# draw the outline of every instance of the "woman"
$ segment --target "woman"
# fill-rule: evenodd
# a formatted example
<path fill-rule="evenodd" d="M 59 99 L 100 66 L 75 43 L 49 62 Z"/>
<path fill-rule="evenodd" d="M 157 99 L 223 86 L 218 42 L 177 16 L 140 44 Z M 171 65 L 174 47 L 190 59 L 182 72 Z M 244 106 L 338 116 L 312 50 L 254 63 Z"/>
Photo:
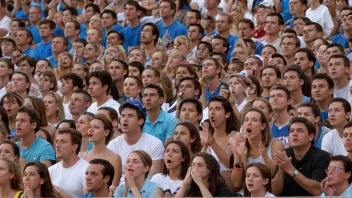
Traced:
<path fill-rule="evenodd" d="M 2 121 L 0 121 L 0 142 L 4 141 L 9 139 L 10 131 L 7 125 Z"/>
<path fill-rule="evenodd" d="M 247 103 L 246 96 L 247 88 L 248 88 L 250 84 L 249 80 L 245 77 L 239 74 L 236 74 L 229 78 L 229 89 L 230 93 L 233 98 L 238 111 L 239 111 L 240 113 Z"/>
<path fill-rule="evenodd" d="M 141 101 L 141 94 L 143 87 L 143 83 L 140 78 L 132 76 L 128 76 L 124 81 L 124 86 L 123 88 L 126 99 L 131 98 L 137 99 L 137 100 Z"/>
<path fill-rule="evenodd" d="M 45 140 L 51 144 L 52 146 L 53 144 L 53 143 L 51 135 L 46 129 L 42 128 L 41 128 L 36 132 L 36 136 L 37 136 Z"/>
<path fill-rule="evenodd" d="M 264 114 L 270 124 L 269 128 L 271 128 L 272 119 L 274 114 L 273 111 L 273 110 L 268 100 L 264 98 L 260 97 L 257 97 L 253 102 L 252 107 L 255 108 L 260 109 Z"/>
<path fill-rule="evenodd" d="M 243 196 L 246 197 L 275 197 L 271 192 L 271 175 L 270 170 L 268 167 L 261 163 L 252 163 L 247 166 L 245 173 L 245 183 L 243 192 L 244 192 Z"/>
<path fill-rule="evenodd" d="M 122 135 L 122 131 L 119 129 L 118 122 L 118 115 L 117 111 L 113 108 L 109 107 L 100 107 L 97 112 L 96 115 L 103 115 L 112 123 L 113 129 L 113 134 L 110 140 L 110 141 L 115 138 L 121 135 Z"/>
<path fill-rule="evenodd" d="M 45 105 L 45 110 L 49 126 L 54 126 L 55 128 L 60 121 L 61 120 L 65 119 L 64 109 L 61 97 L 56 93 L 52 91 L 49 91 L 46 95 L 43 100 Z"/>
<path fill-rule="evenodd" d="M 174 49 L 177 49 L 182 52 L 185 57 L 187 57 L 187 61 L 195 58 L 195 52 L 194 54 L 191 48 L 191 40 L 186 36 L 177 36 L 174 40 Z"/>
<path fill-rule="evenodd" d="M 152 177 L 151 181 L 159 184 L 164 192 L 165 196 L 168 194 L 173 195 L 179 187 L 180 188 L 184 178 L 185 178 L 191 160 L 189 152 L 186 146 L 181 141 L 172 141 L 168 143 L 165 147 L 164 158 L 164 162 L 163 173 L 158 173 Z"/>
<path fill-rule="evenodd" d="M 86 90 L 88 89 L 89 79 L 89 68 L 87 64 L 81 63 L 75 63 L 73 67 L 71 72 L 74 74 L 75 74 L 80 77 L 83 81 L 83 90 L 87 91 Z"/>
<path fill-rule="evenodd" d="M 0 106 L 0 121 L 2 121 L 8 128 L 9 124 L 9 120 L 6 109 L 2 106 Z"/>
<path fill-rule="evenodd" d="M 18 161 L 20 158 L 20 153 L 19 148 L 16 143 L 13 142 L 9 140 L 5 140 L 0 143 L 0 156 L 2 156 L 10 158 L 18 162 Z"/>
<path fill-rule="evenodd" d="M 21 172 L 20 167 L 17 162 L 16 163 L 13 159 L 6 157 L 0 157 L 0 175 L 1 173 L 0 180 L 0 193 L 1 197 L 9 197 L 18 198 L 21 196 L 22 192 L 22 185 Z"/>
<path fill-rule="evenodd" d="M 201 141 L 198 129 L 192 124 L 188 122 L 181 122 L 176 125 L 175 131 L 173 136 L 173 140 L 175 141 L 179 141 L 183 142 L 186 147 L 188 148 L 188 152 L 190 153 L 190 156 L 193 156 L 201 151 L 202 147 Z"/>
<path fill-rule="evenodd" d="M 273 176 L 276 165 L 272 159 L 272 157 L 275 152 L 284 150 L 285 147 L 279 139 L 274 139 L 271 134 L 268 121 L 266 116 L 260 109 L 252 108 L 243 115 L 242 125 L 243 127 L 243 134 L 246 138 L 244 139 L 242 135 L 236 132 L 231 135 L 230 139 L 232 150 L 234 160 L 230 159 L 231 163 L 233 161 L 234 170 L 232 173 L 231 177 L 235 187 L 240 189 L 242 186 L 243 168 L 246 168 L 247 164 L 254 163 L 262 163 L 266 165 L 270 170 Z"/>
<path fill-rule="evenodd" d="M 174 99 L 173 84 L 171 80 L 168 77 L 164 76 L 160 78 L 155 84 L 161 87 L 163 91 L 164 95 L 164 99 L 162 107 L 163 110 L 166 111 L 169 109 L 169 105 L 172 101 Z"/>
<path fill-rule="evenodd" d="M 94 114 L 88 112 L 84 112 L 78 119 L 76 125 L 76 130 L 81 133 L 82 139 L 82 141 L 80 151 L 78 155 L 81 158 L 87 154 L 87 152 L 93 148 L 93 143 L 89 142 L 89 138 L 88 133 L 89 124 L 92 120 L 94 118 Z"/>
<path fill-rule="evenodd" d="M 0 90 L 5 92 L 6 94 L 6 87 L 7 85 L 11 80 L 12 73 L 14 72 L 14 64 L 10 63 L 12 62 L 4 58 L 0 58 Z"/>
<path fill-rule="evenodd" d="M 176 75 L 175 79 L 176 81 L 176 85 L 180 83 L 179 82 L 182 78 L 187 77 L 193 77 L 197 79 L 198 79 L 198 76 L 196 72 L 193 67 L 189 64 L 183 64 L 179 66 L 176 71 Z"/>
<path fill-rule="evenodd" d="M 38 84 L 39 90 L 41 93 L 43 99 L 49 91 L 54 91 L 55 93 L 58 89 L 58 86 L 57 79 L 53 71 L 49 70 L 48 70 L 39 74 L 39 79 Z"/>
<path fill-rule="evenodd" d="M 122 49 L 123 51 L 121 52 L 121 49 L 118 48 L 123 46 L 119 45 L 108 45 L 105 51 L 104 56 L 101 62 L 102 62 L 106 71 L 109 71 L 109 66 L 112 61 L 112 60 L 116 59 L 120 59 L 124 61 L 126 61 L 126 58 L 124 49 Z"/>
<path fill-rule="evenodd" d="M 73 62 L 76 63 L 86 63 L 86 60 L 84 58 L 84 51 L 86 44 L 87 46 L 87 41 L 84 39 L 82 39 L 80 38 L 73 42 L 72 46 L 73 58 Z"/>
<path fill-rule="evenodd" d="M 170 78 L 172 80 L 174 80 L 176 76 L 176 70 L 178 66 L 184 63 L 186 63 L 186 58 L 181 51 L 177 49 L 172 49 L 174 50 L 171 50 L 169 58 L 166 66 L 163 71 L 165 72 L 166 76 Z"/>
<path fill-rule="evenodd" d="M 63 197 L 62 195 L 55 190 L 52 183 L 51 182 L 50 175 L 47 167 L 43 163 L 37 162 L 30 162 L 25 166 L 23 174 L 23 179 L 24 189 L 22 197 L 24 198 L 28 197 L 53 197 L 57 198 L 59 197 Z"/>
<path fill-rule="evenodd" d="M 211 155 L 207 153 L 197 153 L 193 158 L 191 167 L 189 168 L 185 178 L 182 184 L 175 197 L 230 197 L 239 196 L 236 194 L 231 192 L 227 187 L 223 178 L 220 173 L 220 168 L 218 163 L 216 159 Z"/>
<path fill-rule="evenodd" d="M 4 107 L 7 113 L 9 120 L 9 126 L 8 126 L 10 130 L 10 138 L 16 138 L 16 116 L 19 109 L 23 104 L 24 101 L 23 100 L 21 96 L 15 92 L 9 92 L 3 96 L 0 102 L 0 105 Z"/>
<path fill-rule="evenodd" d="M 265 45 L 262 50 L 261 55 L 261 56 L 263 59 L 263 68 L 267 66 L 269 63 L 269 59 L 270 59 L 272 55 L 277 53 L 277 51 L 275 47 L 269 44 L 270 45 Z"/>
<path fill-rule="evenodd" d="M 112 186 L 109 187 L 113 192 L 118 185 L 121 177 L 121 171 L 122 165 L 120 156 L 116 154 L 107 148 L 107 145 L 112 135 L 112 125 L 110 121 L 106 117 L 102 115 L 98 115 L 90 122 L 88 131 L 89 141 L 94 144 L 93 149 L 86 154 L 86 155 L 81 158 L 89 162 L 90 160 L 98 158 L 108 160 L 114 167 L 115 173 L 113 181 Z"/>
<path fill-rule="evenodd" d="M 160 197 L 164 196 L 162 190 L 159 185 L 147 179 L 150 170 L 152 165 L 152 160 L 148 153 L 144 151 L 140 150 L 132 151 L 128 156 L 125 171 L 125 183 L 120 185 L 116 190 L 113 197 L 147 197 L 149 198 Z M 141 191 L 142 187 L 145 190 Z"/>
<path fill-rule="evenodd" d="M 328 58 L 326 54 L 327 50 L 327 45 L 322 45 L 318 48 L 317 52 L 316 57 L 318 64 L 319 62 L 320 67 L 317 71 L 317 73 L 324 73 L 329 74 L 328 64 L 329 62 Z"/>
<path fill-rule="evenodd" d="M 90 43 L 97 45 L 99 48 L 99 53 L 98 57 L 102 57 L 104 52 L 104 48 L 102 44 L 103 38 L 103 34 L 102 30 L 95 27 L 90 27 L 87 33 L 87 42 Z M 100 60 L 100 58 L 97 59 Z"/>
<path fill-rule="evenodd" d="M 168 59 L 168 55 L 163 51 L 155 51 L 152 55 L 150 63 L 152 65 L 150 66 L 156 69 L 161 72 L 163 70 L 167 63 Z"/>

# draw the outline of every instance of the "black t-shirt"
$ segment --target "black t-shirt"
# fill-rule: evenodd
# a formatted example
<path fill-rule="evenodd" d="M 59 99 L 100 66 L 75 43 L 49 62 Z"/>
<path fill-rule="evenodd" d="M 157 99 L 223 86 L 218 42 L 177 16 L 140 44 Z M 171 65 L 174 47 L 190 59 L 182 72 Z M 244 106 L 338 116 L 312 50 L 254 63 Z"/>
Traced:
<path fill-rule="evenodd" d="M 231 192 L 228 188 L 225 183 L 224 183 L 220 185 L 217 189 L 213 197 L 241 197 L 241 195 L 237 193 Z"/>
<path fill-rule="evenodd" d="M 299 161 L 294 157 L 293 147 L 285 149 L 286 154 L 287 153 L 288 157 L 292 157 L 292 163 L 295 168 L 302 174 L 309 179 L 312 179 L 320 182 L 327 177 L 325 170 L 328 168 L 330 161 L 330 154 L 326 152 L 311 146 L 311 147 L 305 156 Z M 283 190 L 280 196 L 313 196 L 302 188 L 289 174 L 285 173 L 284 178 L 284 185 Z"/>

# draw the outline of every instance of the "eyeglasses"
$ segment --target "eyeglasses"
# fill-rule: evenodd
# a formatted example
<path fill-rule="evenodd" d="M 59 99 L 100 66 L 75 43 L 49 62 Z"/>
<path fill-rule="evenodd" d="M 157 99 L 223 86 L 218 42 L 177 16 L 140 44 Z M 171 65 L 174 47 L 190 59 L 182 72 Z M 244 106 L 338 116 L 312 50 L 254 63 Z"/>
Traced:
<path fill-rule="evenodd" d="M 327 174 L 329 171 L 337 172 L 335 171 L 346 170 L 344 168 L 336 167 L 329 167 L 325 170 Z"/>

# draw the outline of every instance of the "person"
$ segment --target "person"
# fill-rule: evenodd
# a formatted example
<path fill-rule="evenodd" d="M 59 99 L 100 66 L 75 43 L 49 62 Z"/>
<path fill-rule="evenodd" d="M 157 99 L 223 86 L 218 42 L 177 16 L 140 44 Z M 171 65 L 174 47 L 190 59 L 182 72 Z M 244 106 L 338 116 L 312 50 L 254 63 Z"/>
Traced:
<path fill-rule="evenodd" d="M 314 54 L 310 49 L 306 48 L 299 48 L 295 53 L 294 61 L 295 59 L 295 64 L 301 67 L 307 77 L 310 78 L 315 74 L 315 70 L 314 66 L 316 62 L 316 59 Z"/>
<path fill-rule="evenodd" d="M 56 26 L 54 21 L 48 19 L 44 19 L 39 22 L 39 26 L 40 32 L 41 41 L 38 45 L 36 50 L 38 53 L 38 60 L 41 59 L 45 58 L 45 59 L 53 55 L 52 47 L 51 49 L 53 39 L 54 31 Z"/>
<path fill-rule="evenodd" d="M 262 97 L 269 99 L 270 98 L 269 94 L 272 87 L 277 84 L 281 81 L 281 74 L 280 70 L 276 67 L 272 65 L 267 65 L 269 66 L 264 67 L 261 73 L 261 82 L 263 89 Z"/>
<path fill-rule="evenodd" d="M 352 161 L 345 156 L 338 155 L 332 157 L 329 166 L 326 170 L 327 176 L 323 181 L 322 184 L 323 192 L 321 195 L 321 197 L 331 196 L 335 196 L 348 197 L 352 196 Z"/>
<path fill-rule="evenodd" d="M 329 104 L 329 114 L 328 112 L 329 121 L 331 125 L 334 129 L 324 136 L 321 149 L 329 153 L 333 156 L 338 155 L 347 155 L 347 151 L 345 150 L 342 137 L 343 137 L 344 126 L 348 123 L 351 115 L 351 106 L 349 102 L 344 99 L 340 98 L 333 98 Z"/>
<path fill-rule="evenodd" d="M 334 82 L 334 92 L 333 97 L 336 98 L 338 97 L 343 98 L 349 101 L 350 101 L 351 97 L 351 95 L 349 91 L 348 92 L 349 86 L 349 80 L 350 62 L 348 58 L 345 55 L 341 54 L 336 54 L 329 57 L 329 74 L 333 80 Z"/>
<path fill-rule="evenodd" d="M 293 117 L 289 124 L 289 141 L 291 146 L 283 151 L 277 151 L 272 158 L 279 168 L 278 172 L 272 181 L 272 190 L 274 195 L 279 196 L 319 196 L 322 192 L 320 183 L 326 176 L 325 169 L 329 166 L 330 156 L 328 153 L 313 146 L 314 143 L 315 129 L 314 125 L 304 118 L 300 117 Z"/>
<path fill-rule="evenodd" d="M 110 107 L 102 107 L 98 109 L 97 115 L 104 115 L 112 124 L 113 128 L 112 133 L 113 133 L 111 139 L 110 137 L 110 141 L 121 135 L 122 135 L 122 131 L 120 130 L 118 122 L 119 118 L 119 116 L 116 110 Z"/>
<path fill-rule="evenodd" d="M 60 80 L 61 84 L 60 92 L 62 95 L 62 103 L 64 108 L 65 116 L 66 119 L 72 119 L 72 115 L 70 112 L 69 107 L 72 96 L 74 91 L 78 89 L 82 89 L 83 87 L 83 81 L 80 77 L 75 74 L 71 73 L 67 73 L 63 75 Z"/>
<path fill-rule="evenodd" d="M 157 46 L 158 41 L 159 37 L 159 30 L 157 25 L 153 23 L 149 22 L 144 24 L 143 23 L 142 29 L 140 35 L 140 40 L 141 42 L 144 46 L 144 52 L 146 56 L 146 64 L 151 64 L 153 67 L 152 58 L 154 54 L 157 50 L 156 46 Z M 165 66 L 167 59 L 167 58 L 163 61 L 165 62 L 164 65 Z"/>
<path fill-rule="evenodd" d="M 39 76 L 38 85 L 39 90 L 41 93 L 42 98 L 44 98 L 49 91 L 51 91 L 56 92 L 58 88 L 58 85 L 56 77 L 54 72 L 50 70 L 47 70 L 42 72 L 37 76 Z"/>
<path fill-rule="evenodd" d="M 12 74 L 14 71 L 14 66 L 11 61 L 8 60 L 3 58 L 0 58 L 0 65 L 1 65 L 3 69 L 0 72 L 0 100 L 6 93 L 6 86 L 11 79 L 12 75 Z"/>
<path fill-rule="evenodd" d="M 20 198 L 23 192 L 22 191 L 22 186 L 21 169 L 18 163 L 12 159 L 7 157 L 1 156 L 0 157 L 0 161 L 1 175 L 0 186 L 1 186 L 0 190 L 1 196 L 6 197 Z"/>
<path fill-rule="evenodd" d="M 23 175 L 23 179 L 24 189 L 22 197 L 53 197 L 58 198 L 63 197 L 60 193 L 55 190 L 51 181 L 49 172 L 45 164 L 38 162 L 29 162 L 24 168 Z"/>
<path fill-rule="evenodd" d="M 133 99 L 128 99 L 124 104 L 120 106 L 120 117 L 119 122 L 123 135 L 119 136 L 108 143 L 110 144 L 106 147 L 115 153 L 120 155 L 122 163 L 122 174 L 125 174 L 126 162 L 129 154 L 134 150 L 138 150 L 138 149 L 146 151 L 151 157 L 153 161 L 153 165 L 150 171 L 150 176 L 155 174 L 161 172 L 162 166 L 163 153 L 164 149 L 163 144 L 159 139 L 153 136 L 146 133 L 142 132 L 143 125 L 145 120 L 145 116 L 141 102 Z"/>
<path fill-rule="evenodd" d="M 126 99 L 131 98 L 133 98 L 137 100 L 141 101 L 141 94 L 143 87 L 143 83 L 140 77 L 129 76 L 125 78 L 123 87 L 125 96 Z"/>
<path fill-rule="evenodd" d="M 16 134 L 21 140 L 15 143 L 19 146 L 20 152 L 20 157 L 29 162 L 40 162 L 44 163 L 47 167 L 51 166 L 55 160 L 54 150 L 51 144 L 44 140 L 36 136 L 35 133 L 40 127 L 39 125 L 40 119 L 39 115 L 34 109 L 26 107 L 21 107 L 18 111 L 16 118 Z"/>
<path fill-rule="evenodd" d="M 284 22 L 283 18 L 280 14 L 276 13 L 268 13 L 265 19 L 265 24 L 264 29 L 266 33 L 267 37 L 262 43 L 264 46 L 268 44 L 270 44 L 274 46 L 279 53 L 280 51 L 280 44 L 281 38 L 279 34 L 280 32 L 283 28 Z"/>
<path fill-rule="evenodd" d="M 275 197 L 271 192 L 271 175 L 272 175 L 269 168 L 264 164 L 260 163 L 252 163 L 247 166 L 245 173 L 245 184 L 243 188 L 243 196 L 246 197 Z"/>
<path fill-rule="evenodd" d="M 87 111 L 88 107 L 92 104 L 92 99 L 89 93 L 81 89 L 78 89 L 74 90 L 70 98 L 69 106 L 68 106 L 70 113 L 72 116 L 72 120 L 77 121 L 82 114 Z"/>
<path fill-rule="evenodd" d="M 191 167 L 188 170 L 185 178 L 180 188 L 174 197 L 180 198 L 181 197 L 229 197 L 240 196 L 231 192 L 227 187 L 223 178 L 220 173 L 220 168 L 218 163 L 215 158 L 211 155 L 207 153 L 201 153 L 203 152 L 195 154 L 193 158 Z"/>
<path fill-rule="evenodd" d="M 9 140 L 4 140 L 0 142 L 0 156 L 2 156 L 10 158 L 17 162 L 19 162 L 20 158 L 20 152 L 19 148 L 16 143 L 13 142 Z"/>
<path fill-rule="evenodd" d="M 111 186 L 115 173 L 113 165 L 108 161 L 103 159 L 94 159 L 89 162 L 89 165 L 85 173 L 86 185 L 87 190 L 89 193 L 82 196 L 81 198 L 98 197 L 108 197 L 111 195 L 109 191 L 109 186 Z"/>
<path fill-rule="evenodd" d="M 81 134 L 74 129 L 68 128 L 64 128 L 57 130 L 55 142 L 56 144 L 56 157 L 61 160 L 61 161 L 49 167 L 49 171 L 52 183 L 64 191 L 68 193 L 72 196 L 79 197 L 86 193 L 85 182 L 85 172 L 89 164 L 84 160 L 78 157 L 78 154 L 80 150 L 82 138 Z"/>
<path fill-rule="evenodd" d="M 177 113 L 180 122 L 184 122 L 185 121 L 189 122 L 195 126 L 197 130 L 201 130 L 200 124 L 203 117 L 203 109 L 202 105 L 197 99 L 193 98 L 184 98 L 181 102 L 178 107 L 178 115 Z"/>
<path fill-rule="evenodd" d="M 323 37 L 324 33 L 322 27 L 319 23 L 313 22 L 308 19 L 310 21 L 304 21 L 304 18 L 300 19 L 301 18 L 296 19 L 296 24 L 299 24 L 300 24 L 302 19 L 303 27 L 303 32 L 302 30 L 303 36 L 303 41 L 305 42 L 306 46 L 308 49 L 312 49 L 314 44 L 315 40 L 320 39 Z M 297 30 L 297 34 L 299 31 L 301 30 Z M 296 25 L 298 26 L 300 25 Z M 297 29 L 296 27 L 295 29 Z"/>
<path fill-rule="evenodd" d="M 114 59 L 110 64 L 108 67 L 109 72 L 111 75 L 112 81 L 113 81 L 111 89 L 111 95 L 116 95 L 116 97 L 114 99 L 119 102 L 123 102 L 124 98 L 123 85 L 124 87 L 124 80 L 128 75 L 128 64 L 124 61 L 120 59 Z"/>
<path fill-rule="evenodd" d="M 4 107 L 5 110 L 8 117 L 8 124 L 7 122 L 10 131 L 9 138 L 16 138 L 16 116 L 20 107 L 22 106 L 24 102 L 23 99 L 18 93 L 14 92 L 8 92 L 10 93 L 6 93 L 1 99 L 0 103 L 2 107 Z"/>
<path fill-rule="evenodd" d="M 2 58 L 4 58 L 10 60 L 11 60 L 12 56 L 12 54 L 17 47 L 16 44 L 15 38 L 11 36 L 8 36 L 0 38 L 1 43 L 2 42 L 1 46 L 2 54 Z"/>
<path fill-rule="evenodd" d="M 188 25 L 188 36 L 191 42 L 190 45 L 191 51 L 192 49 L 192 54 L 196 54 L 197 48 L 200 42 L 202 37 L 203 37 L 204 31 L 203 27 L 199 24 L 192 24 Z M 190 10 L 187 14 L 188 15 L 194 13 L 194 12 Z"/>
<path fill-rule="evenodd" d="M 347 46 L 348 42 L 349 35 L 352 33 L 352 27 L 349 25 L 352 18 L 350 14 L 346 15 L 348 16 L 345 16 L 346 18 L 341 17 L 341 20 L 342 24 L 341 24 L 343 28 L 343 32 L 339 34 L 334 35 L 331 39 L 331 40 L 333 43 L 337 43 L 344 47 L 345 48 Z M 347 11 L 350 12 L 350 10 Z"/>
<path fill-rule="evenodd" d="M 229 88 L 231 96 L 234 100 L 235 105 L 237 108 L 238 112 L 240 112 L 243 110 L 245 110 L 245 107 L 247 104 L 246 96 L 248 87 L 250 86 L 250 81 L 245 77 L 239 74 L 236 74 L 229 78 Z"/>
<path fill-rule="evenodd" d="M 103 115 L 96 115 L 91 121 L 89 125 L 88 133 L 89 141 L 93 143 L 93 149 L 87 152 L 82 158 L 89 162 L 93 159 L 98 159 L 96 158 L 104 159 L 108 161 L 113 165 L 115 170 L 115 174 L 113 178 L 112 186 L 108 186 L 113 193 L 118 185 L 121 174 L 121 157 L 113 152 L 114 151 L 109 150 L 106 146 L 111 138 L 112 134 L 112 128 L 113 130 L 112 123 Z"/>
<path fill-rule="evenodd" d="M 184 24 L 188 27 L 190 27 L 190 25 L 195 24 L 199 24 L 200 26 L 201 18 L 201 14 L 199 10 L 197 9 L 192 9 L 188 10 L 188 11 L 186 15 L 186 24 Z"/>
<path fill-rule="evenodd" d="M 43 100 L 45 104 L 45 108 L 48 124 L 49 126 L 53 126 L 56 127 L 59 122 L 65 118 L 64 108 L 63 106 L 61 97 L 55 92 L 51 91 L 49 91 L 43 99 Z"/>
<path fill-rule="evenodd" d="M 91 97 L 96 99 L 96 102 L 92 103 L 90 107 L 89 107 L 87 111 L 96 114 L 97 110 L 101 107 L 108 106 L 113 108 L 117 111 L 118 111 L 120 104 L 111 98 L 109 98 L 109 91 L 111 87 L 112 81 L 111 75 L 108 72 L 104 71 L 95 71 L 90 74 L 89 86 L 88 91 L 90 93 Z"/>
<path fill-rule="evenodd" d="M 59 55 L 63 53 L 68 51 L 69 44 L 67 39 L 63 36 L 54 36 L 52 40 L 51 46 L 52 52 L 52 56 L 47 57 L 47 58 L 52 64 L 56 70 L 61 71 L 61 66 L 58 64 L 64 63 L 68 64 L 68 61 L 60 61 L 59 63 Z M 72 66 L 72 59 L 70 56 L 71 60 L 71 68 Z M 63 70 L 68 68 L 62 68 Z"/>
<path fill-rule="evenodd" d="M 89 138 L 88 134 L 89 124 L 91 121 L 95 116 L 94 114 L 88 112 L 84 112 L 78 119 L 76 122 L 76 129 L 80 134 L 81 132 L 82 140 L 80 151 L 78 155 L 81 159 L 82 158 L 88 153 L 88 151 L 92 150 L 93 146 L 93 142 L 89 142 Z"/>
<path fill-rule="evenodd" d="M 143 127 L 143 132 L 151 135 L 158 138 L 164 143 L 171 141 L 173 134 L 175 128 L 177 123 L 177 119 L 173 117 L 163 110 L 161 108 L 162 103 L 163 105 L 164 93 L 160 86 L 155 85 L 151 84 L 144 87 L 143 92 L 143 104 L 146 109 L 146 120 Z"/>
<path fill-rule="evenodd" d="M 344 126 L 343 137 L 343 141 L 346 152 L 347 150 L 347 155 L 346 155 L 351 161 L 352 157 L 352 132 L 351 128 L 352 126 L 352 122 L 350 122 Z"/>
<path fill-rule="evenodd" d="M 23 99 L 27 97 L 27 96 L 31 94 L 30 91 L 31 84 L 30 79 L 27 74 L 21 71 L 15 71 L 12 76 L 11 83 L 10 81 L 11 87 L 10 91 L 11 90 L 13 92 L 17 92 Z"/>
<path fill-rule="evenodd" d="M 31 32 L 27 29 L 22 28 L 17 31 L 17 33 L 15 39 L 17 46 L 25 55 L 32 57 L 38 60 L 40 57 L 38 53 L 32 48 L 31 49 L 31 45 L 33 41 L 33 37 Z"/>
<path fill-rule="evenodd" d="M 144 69 L 145 69 L 144 64 L 143 66 L 140 62 L 134 61 L 130 63 L 129 62 L 128 69 L 128 76 L 133 76 L 137 77 L 142 78 L 142 74 Z"/>
<path fill-rule="evenodd" d="M 336 14 L 335 15 L 335 16 L 331 14 L 327 6 L 324 5 L 322 1 L 316 0 L 314 0 L 309 2 L 310 7 L 306 12 L 305 16 L 314 22 L 319 23 L 324 31 L 324 35 L 325 37 L 329 37 L 333 36 L 338 28 L 334 25 L 337 19 Z"/>
<path fill-rule="evenodd" d="M 168 143 L 165 147 L 164 158 L 164 162 L 163 173 L 159 173 L 155 175 L 151 178 L 151 181 L 156 183 L 160 185 L 164 193 L 164 196 L 170 195 L 170 196 L 175 194 L 178 188 L 180 188 L 184 178 L 185 178 L 190 162 L 191 158 L 187 147 L 181 141 L 172 141 Z"/>
<path fill-rule="evenodd" d="M 280 45 L 282 55 L 284 56 L 287 62 L 287 65 L 291 65 L 294 64 L 295 60 L 295 51 L 299 49 L 301 44 L 299 39 L 297 36 L 289 35 L 285 35 L 282 39 Z M 294 1 L 296 0 L 292 0 Z"/>

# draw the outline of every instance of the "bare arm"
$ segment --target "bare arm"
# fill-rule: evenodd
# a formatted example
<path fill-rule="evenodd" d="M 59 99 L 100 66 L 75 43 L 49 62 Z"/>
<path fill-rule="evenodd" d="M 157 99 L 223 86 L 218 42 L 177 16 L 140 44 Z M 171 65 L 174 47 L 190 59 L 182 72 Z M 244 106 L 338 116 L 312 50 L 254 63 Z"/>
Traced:
<path fill-rule="evenodd" d="M 281 13 L 283 9 L 281 5 L 281 0 L 274 0 L 274 5 L 276 12 L 277 13 Z"/>
<path fill-rule="evenodd" d="M 150 171 L 149 176 L 150 178 L 155 175 L 155 174 L 160 173 L 162 172 L 163 162 L 163 160 L 153 160 L 153 161 L 152 165 L 153 164 Z"/>
<path fill-rule="evenodd" d="M 221 162 L 222 163 L 227 167 L 230 168 L 229 162 L 230 160 L 230 154 L 229 154 L 219 146 L 216 142 L 217 141 L 213 141 L 215 142 L 210 145 L 211 147 L 214 151 Z"/>
<path fill-rule="evenodd" d="M 266 151 L 262 155 L 263 158 L 265 162 L 265 165 L 270 169 L 272 177 L 273 176 L 274 176 L 276 166 L 275 162 L 271 159 L 269 157 Z M 271 150 L 272 156 L 278 151 L 282 151 L 284 150 L 284 146 L 282 142 L 279 140 L 274 140 L 272 144 Z"/>
<path fill-rule="evenodd" d="M 154 194 L 154 197 L 157 198 L 165 196 L 164 195 L 163 191 L 159 188 L 157 188 Z"/>
<path fill-rule="evenodd" d="M 280 168 L 279 170 L 275 177 L 272 179 L 271 184 L 272 188 L 272 192 L 275 196 L 279 196 L 281 193 L 283 189 L 284 183 L 284 173 Z"/>

